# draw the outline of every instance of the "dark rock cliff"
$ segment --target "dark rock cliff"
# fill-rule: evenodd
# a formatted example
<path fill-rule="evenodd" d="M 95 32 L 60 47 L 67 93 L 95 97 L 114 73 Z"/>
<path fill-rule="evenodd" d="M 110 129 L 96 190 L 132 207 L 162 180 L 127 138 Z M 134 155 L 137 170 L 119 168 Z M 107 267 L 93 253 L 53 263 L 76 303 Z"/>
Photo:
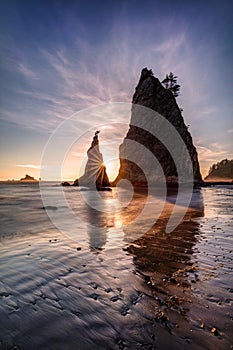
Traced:
<path fill-rule="evenodd" d="M 202 182 L 199 165 L 197 151 L 193 144 L 192 138 L 184 121 L 181 112 L 171 91 L 165 89 L 157 78 L 153 76 L 152 71 L 144 68 L 141 73 L 140 79 L 133 96 L 131 119 L 128 132 L 120 148 L 120 167 L 119 174 L 112 184 L 115 185 L 120 179 L 127 179 L 136 187 L 147 186 L 148 176 L 150 177 L 149 181 L 158 181 L 158 177 L 154 176 L 153 170 L 150 171 L 150 164 L 151 160 L 146 160 L 146 153 L 138 151 L 138 159 L 141 158 L 139 162 L 142 166 L 138 166 L 134 156 L 132 157 L 134 151 L 132 144 L 130 147 L 130 140 L 135 141 L 143 146 L 152 153 L 161 165 L 167 183 L 178 183 L 178 178 L 176 165 L 170 153 L 160 140 L 149 132 L 152 128 L 157 129 L 156 134 L 158 136 L 165 131 L 159 129 L 161 125 L 152 125 L 157 123 L 156 118 L 152 118 L 151 124 L 146 126 L 145 128 L 137 126 L 137 118 L 143 118 L 143 109 L 148 110 L 148 108 L 162 115 L 169 123 L 173 125 L 181 137 L 185 144 L 191 159 L 191 165 L 193 172 L 194 183 L 198 183 Z M 187 165 L 187 161 L 184 159 L 185 155 L 184 149 L 180 148 L 179 159 L 182 163 L 184 169 Z M 147 107 L 147 109 L 141 107 L 142 113 L 136 109 L 135 105 Z M 175 145 L 174 140 L 169 140 L 169 133 L 166 137 L 170 143 Z M 149 169 L 146 177 L 144 171 L 145 168 Z"/>

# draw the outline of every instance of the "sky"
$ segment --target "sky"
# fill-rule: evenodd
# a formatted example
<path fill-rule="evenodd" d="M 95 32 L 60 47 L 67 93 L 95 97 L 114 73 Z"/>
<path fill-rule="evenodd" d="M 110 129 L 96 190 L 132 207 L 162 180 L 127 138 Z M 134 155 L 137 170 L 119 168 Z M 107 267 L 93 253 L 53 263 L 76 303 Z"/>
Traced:
<path fill-rule="evenodd" d="M 1 157 L 0 179 L 17 179 L 23 177 L 26 173 L 36 177 L 40 176 L 41 159 L 45 146 L 60 124 L 65 122 L 76 113 L 76 124 L 74 128 L 79 142 L 70 146 L 70 155 L 63 163 L 62 175 L 64 179 L 76 179 L 80 166 L 92 139 L 94 125 L 104 125 L 100 135 L 100 147 L 112 179 L 116 173 L 116 165 L 111 165 L 111 159 L 116 158 L 131 117 L 126 115 L 122 127 L 113 126 L 113 122 L 122 122 L 122 118 L 106 113 L 93 115 L 89 110 L 105 104 L 119 102 L 130 103 L 142 68 L 147 67 L 153 70 L 155 76 L 161 80 L 171 71 L 178 76 L 178 82 L 181 86 L 181 93 L 177 100 L 178 105 L 183 109 L 183 116 L 198 152 L 202 175 L 205 176 L 211 164 L 226 158 L 233 159 L 233 120 L 232 116 L 233 106 L 232 92 L 233 67 L 232 63 L 233 49 L 233 32 L 232 23 L 233 3 L 227 0 L 217 1 L 209 0 L 197 1 L 107 0 L 86 1 L 72 0 L 67 1 L 39 0 L 1 0 L 0 5 L 0 150 Z M 111 131 L 115 135 L 112 144 L 108 147 L 111 137 Z"/>

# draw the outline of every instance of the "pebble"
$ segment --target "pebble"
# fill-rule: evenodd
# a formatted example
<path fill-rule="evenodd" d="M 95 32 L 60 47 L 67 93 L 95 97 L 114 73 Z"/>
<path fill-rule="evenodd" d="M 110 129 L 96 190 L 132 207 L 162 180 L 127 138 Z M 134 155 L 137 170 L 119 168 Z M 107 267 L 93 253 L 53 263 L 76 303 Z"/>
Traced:
<path fill-rule="evenodd" d="M 170 320 L 169 319 L 162 310 L 161 312 L 160 310 L 156 316 L 157 320 L 159 320 L 163 322 Z"/>
<path fill-rule="evenodd" d="M 99 296 L 98 294 L 94 293 L 90 295 L 91 298 L 95 300 L 97 300 Z"/>
<path fill-rule="evenodd" d="M 187 272 L 192 272 L 196 271 L 196 267 L 194 265 L 192 266 L 188 268 L 187 267 Z"/>
<path fill-rule="evenodd" d="M 118 342 L 119 349 L 124 349 L 125 348 L 125 344 L 123 340 L 121 338 Z"/>
<path fill-rule="evenodd" d="M 128 314 L 129 309 L 126 305 L 121 312 L 122 315 L 125 316 Z"/>
<path fill-rule="evenodd" d="M 95 282 L 91 282 L 90 284 L 93 289 L 97 289 L 98 287 L 96 283 Z"/>
<path fill-rule="evenodd" d="M 119 296 L 117 295 L 112 297 L 109 299 L 113 302 L 116 302 L 119 298 Z"/>
<path fill-rule="evenodd" d="M 216 336 L 220 334 L 219 333 L 217 329 L 218 328 L 213 327 L 211 330 L 211 333 Z"/>

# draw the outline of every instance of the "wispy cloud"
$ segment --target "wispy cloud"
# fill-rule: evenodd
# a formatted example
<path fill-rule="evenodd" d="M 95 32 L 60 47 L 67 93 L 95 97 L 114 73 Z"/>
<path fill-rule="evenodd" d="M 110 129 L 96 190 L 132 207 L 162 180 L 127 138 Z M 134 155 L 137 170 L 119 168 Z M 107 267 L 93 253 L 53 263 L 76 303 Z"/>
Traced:
<path fill-rule="evenodd" d="M 37 76 L 35 72 L 28 67 L 25 63 L 19 62 L 18 67 L 19 72 L 25 76 L 26 78 L 31 79 L 37 79 Z"/>
<path fill-rule="evenodd" d="M 221 145 L 218 143 L 213 143 L 215 144 L 211 144 L 210 147 L 200 146 L 202 145 L 197 145 L 197 148 L 200 162 L 201 161 L 210 162 L 214 162 L 218 161 L 222 159 L 223 156 L 224 158 L 227 152 L 225 148 Z"/>
<path fill-rule="evenodd" d="M 216 142 L 209 145 L 208 147 L 200 144 L 200 140 L 197 146 L 198 156 L 201 168 L 201 172 L 204 178 L 206 176 L 210 167 L 213 163 L 216 163 L 227 157 L 228 152 L 226 148 L 221 144 Z"/>
<path fill-rule="evenodd" d="M 85 153 L 77 152 L 73 151 L 72 154 L 72 156 L 79 158 L 83 159 L 82 158 L 84 157 Z"/>
<path fill-rule="evenodd" d="M 172 55 L 176 52 L 177 48 L 179 50 L 181 46 L 181 45 L 185 44 L 185 34 L 184 32 L 179 35 L 174 37 L 171 37 L 154 47 L 153 51 L 156 52 L 157 52 L 168 55 L 166 54 L 168 53 Z"/>
<path fill-rule="evenodd" d="M 22 168 L 27 168 L 40 170 L 41 169 L 41 165 L 27 164 L 17 164 L 14 166 Z"/>
<path fill-rule="evenodd" d="M 215 107 L 208 107 L 210 108 L 206 108 L 201 111 L 200 114 L 205 115 L 209 115 L 215 113 L 219 111 L 219 108 Z"/>
<path fill-rule="evenodd" d="M 10 108 L 12 113 L 12 120 L 36 129 L 51 130 L 63 120 L 80 110 L 84 108 L 110 102 L 130 102 L 141 70 L 144 66 L 155 67 L 155 75 L 159 72 L 165 73 L 171 67 L 177 66 L 179 51 L 186 41 L 184 33 L 171 35 L 165 39 L 155 39 L 151 32 L 151 40 L 145 42 L 143 32 L 148 29 L 149 25 L 145 28 L 141 27 L 134 32 L 136 28 L 132 28 L 126 23 L 116 22 L 108 36 L 99 46 L 94 46 L 85 39 L 80 37 L 70 47 L 53 42 L 49 48 L 38 43 L 35 61 L 30 60 L 30 65 L 25 63 L 27 59 L 23 52 L 16 51 L 15 64 L 11 65 L 27 79 L 27 85 L 21 88 L 16 88 L 14 92 L 17 98 L 14 99 Z M 139 36 L 136 45 L 131 40 L 135 35 Z M 24 106 L 23 110 L 19 111 L 19 104 Z M 91 119 L 88 123 L 91 127 Z"/>

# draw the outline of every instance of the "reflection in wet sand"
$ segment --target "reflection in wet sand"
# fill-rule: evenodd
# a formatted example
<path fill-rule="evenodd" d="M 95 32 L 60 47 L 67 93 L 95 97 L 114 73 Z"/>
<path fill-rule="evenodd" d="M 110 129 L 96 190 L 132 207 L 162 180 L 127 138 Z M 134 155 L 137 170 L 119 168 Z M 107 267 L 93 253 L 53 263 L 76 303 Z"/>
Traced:
<path fill-rule="evenodd" d="M 89 220 L 89 224 L 87 227 L 87 231 L 89 238 L 89 244 L 91 249 L 98 250 L 102 250 L 106 243 L 107 239 L 107 235 L 108 227 L 112 227 L 113 225 L 113 219 L 108 217 L 108 216 L 103 214 L 103 213 L 88 206 L 87 207 L 87 211 Z"/>
<path fill-rule="evenodd" d="M 192 263 L 191 258 L 200 230 L 199 223 L 196 219 L 199 217 L 203 217 L 204 213 L 202 199 L 200 194 L 198 194 L 198 206 L 195 208 L 189 208 L 182 222 L 173 232 L 169 234 L 165 231 L 167 222 L 173 208 L 173 204 L 166 202 L 164 209 L 155 225 L 147 232 L 132 242 L 132 233 L 133 228 L 131 227 L 129 232 L 126 223 L 130 218 L 129 212 L 122 213 L 122 220 L 125 224 L 125 240 L 128 240 L 127 236 L 128 232 L 131 237 L 131 243 L 126 250 L 132 254 L 137 273 L 143 276 L 146 284 L 150 287 L 159 307 L 156 312 L 158 320 L 167 323 L 170 318 L 177 322 L 177 315 L 173 316 L 175 311 L 180 315 L 185 315 L 192 297 L 190 287 L 191 283 L 195 283 L 198 278 L 195 267 Z M 134 206 L 138 206 L 138 199 Z"/>

